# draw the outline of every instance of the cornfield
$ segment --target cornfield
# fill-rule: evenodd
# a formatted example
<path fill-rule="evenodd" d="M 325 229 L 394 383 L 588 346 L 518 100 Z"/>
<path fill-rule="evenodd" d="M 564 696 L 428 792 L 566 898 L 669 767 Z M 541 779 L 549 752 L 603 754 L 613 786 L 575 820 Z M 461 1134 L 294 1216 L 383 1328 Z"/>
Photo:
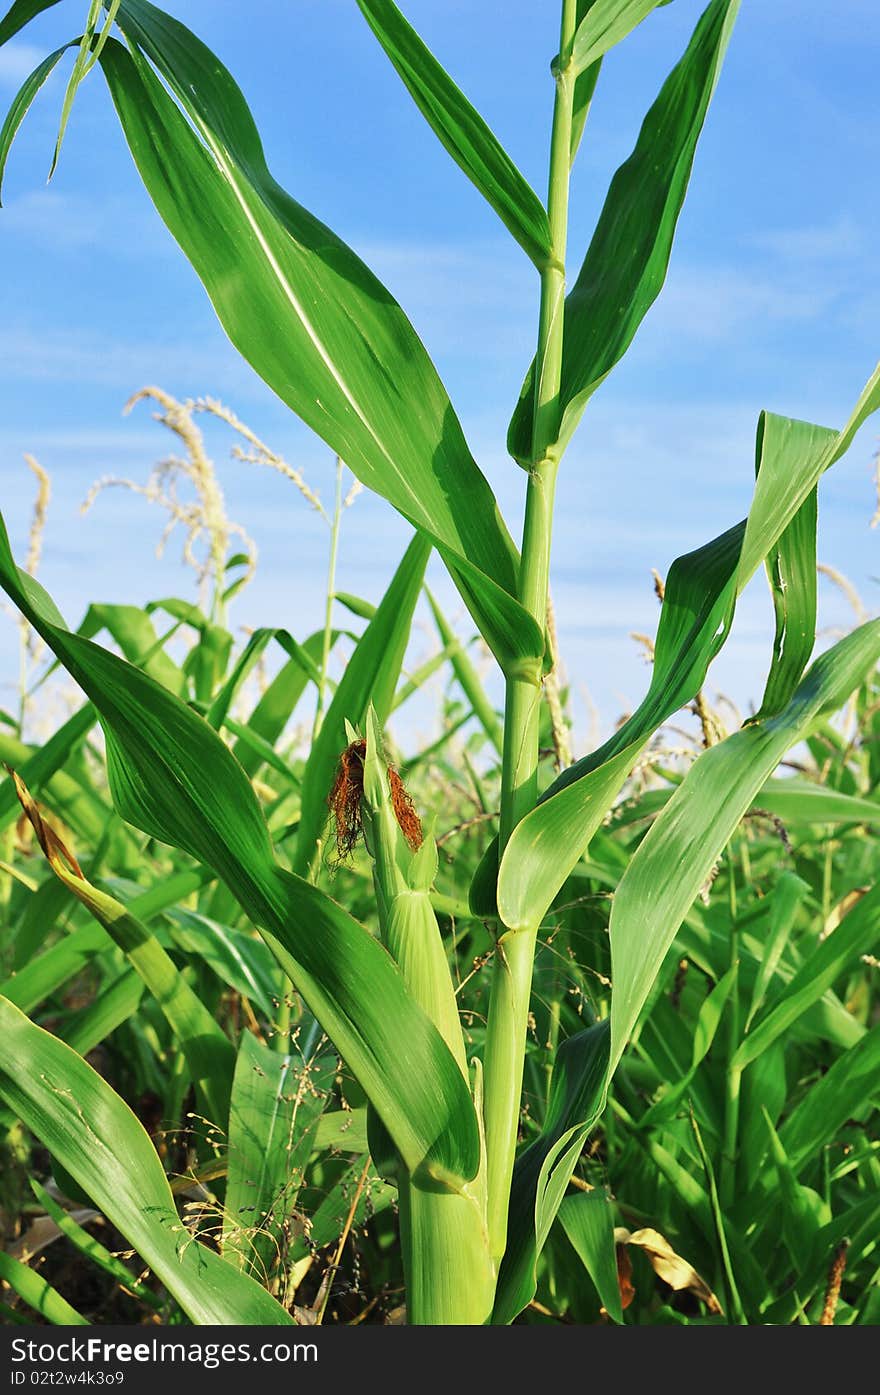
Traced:
<path fill-rule="evenodd" d="M 625 354 L 662 288 L 700 140 L 740 4 L 711 0 L 611 183 L 579 271 L 569 247 L 569 193 L 604 58 L 669 0 L 562 0 L 544 202 L 392 0 L 357 0 L 357 7 L 427 124 L 533 265 L 540 294 L 535 353 L 510 421 L 506 451 L 520 471 L 525 521 L 517 548 L 432 361 L 403 310 L 362 260 L 271 176 L 255 122 L 233 76 L 197 35 L 147 0 L 91 0 L 82 35 L 42 60 L 15 98 L 0 134 L 0 173 L 31 102 L 71 49 L 56 160 L 81 81 L 99 69 L 141 181 L 240 355 L 337 458 L 335 504 L 327 508 L 299 471 L 216 398 L 178 401 L 166 386 L 139 391 L 183 451 L 140 482 L 102 479 L 86 499 L 98 511 L 107 486 L 128 486 L 164 512 L 196 573 L 196 594 L 144 606 L 94 604 L 74 630 L 36 577 L 50 481 L 40 464 L 30 552 L 17 563 L 0 519 L 0 582 L 22 629 L 18 711 L 0 714 L 0 971 L 3 1315 L 11 1323 L 313 1324 L 870 1324 L 880 1320 L 877 969 L 880 794 L 880 620 L 865 619 L 816 655 L 818 486 L 880 403 L 878 367 L 839 431 L 764 411 L 755 425 L 754 491 L 747 517 L 680 556 L 657 582 L 659 615 L 645 696 L 601 746 L 572 759 L 569 688 L 559 662 L 549 591 L 556 474 L 592 398 Z M 234 638 L 235 601 L 259 564 L 254 543 L 230 516 L 198 423 L 208 416 L 235 434 L 236 469 L 279 471 L 329 530 L 324 613 Z M 765 570 L 776 626 L 761 700 L 744 722 L 711 703 L 705 685 L 748 581 Z M 345 513 L 362 485 L 385 499 L 415 530 L 379 603 L 335 589 Z M 408 753 L 393 740 L 394 714 L 440 675 L 442 736 Z M 470 619 L 465 637 L 424 582 L 432 550 L 444 562 Z M 34 738 L 44 681 L 65 674 L 76 696 L 46 739 Z M 57 0 L 16 0 L 0 25 L 1 46 Z M 433 653 L 412 663 L 413 614 L 426 597 Z M 499 712 L 478 652 L 504 681 Z M 683 712 L 695 719 L 684 748 L 671 726 Z"/>

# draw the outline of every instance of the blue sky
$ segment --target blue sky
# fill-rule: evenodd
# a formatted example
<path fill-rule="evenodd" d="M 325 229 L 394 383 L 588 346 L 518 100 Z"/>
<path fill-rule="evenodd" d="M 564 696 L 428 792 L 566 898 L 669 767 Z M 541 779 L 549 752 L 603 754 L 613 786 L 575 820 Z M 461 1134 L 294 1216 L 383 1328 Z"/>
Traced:
<path fill-rule="evenodd" d="M 754 427 L 761 407 L 839 427 L 880 355 L 880 278 L 875 251 L 880 212 L 880 122 L 876 103 L 880 10 L 872 0 L 745 0 L 700 148 L 666 287 L 628 355 L 594 399 L 561 471 L 553 576 L 562 654 L 575 695 L 580 746 L 587 740 L 592 703 L 603 731 L 640 697 L 649 676 L 630 631 L 654 631 L 657 615 L 650 574 L 744 516 L 752 488 Z M 161 521 L 130 495 L 107 493 L 85 519 L 77 509 L 92 480 L 109 472 L 142 478 L 169 444 L 145 407 L 122 419 L 125 398 L 148 382 L 178 395 L 218 395 L 330 497 L 333 459 L 235 356 L 194 275 L 160 223 L 138 181 L 97 72 L 80 93 L 58 171 L 48 190 L 44 183 L 65 79 L 57 74 L 29 116 L 10 161 L 0 222 L 0 472 L 3 508 L 15 542 L 23 552 L 33 487 L 21 454 L 32 450 L 52 474 L 54 493 L 41 576 L 74 623 L 90 600 L 142 601 L 191 589 L 173 540 L 162 563 L 153 556 Z M 534 343 L 537 288 L 533 268 L 426 128 L 351 0 L 268 0 L 258 8 L 231 0 L 169 0 L 169 8 L 210 43 L 238 77 L 256 115 L 276 177 L 364 256 L 404 305 L 432 355 L 513 531 L 518 532 L 523 478 L 504 453 L 504 430 Z M 502 139 L 536 190 L 544 189 L 558 7 L 549 0 L 407 0 L 402 7 Z M 237 624 L 281 624 L 303 636 L 320 623 L 326 535 L 288 483 L 228 459 L 228 439 L 210 434 L 230 509 L 260 547 L 260 571 L 234 614 Z M 612 172 L 631 150 L 643 115 L 684 46 L 702 5 L 674 0 L 607 59 L 576 170 L 571 215 L 570 266 L 579 265 Z M 820 558 L 846 572 L 873 613 L 880 607 L 880 532 L 869 529 L 880 422 L 872 422 L 824 482 L 820 496 Z M 339 586 L 378 600 L 409 532 L 383 501 L 362 496 L 345 520 Z M 742 703 L 759 697 L 769 653 L 770 604 L 760 577 L 744 598 L 732 637 L 709 679 Z M 0 97 L 6 105 L 23 77 L 48 49 L 79 31 L 85 0 L 65 0 L 0 52 Z M 823 581 L 819 624 L 826 630 L 849 622 L 847 603 Z M 0 616 L 0 683 L 16 679 L 16 632 Z M 437 570 L 436 587 L 461 618 L 456 593 Z"/>

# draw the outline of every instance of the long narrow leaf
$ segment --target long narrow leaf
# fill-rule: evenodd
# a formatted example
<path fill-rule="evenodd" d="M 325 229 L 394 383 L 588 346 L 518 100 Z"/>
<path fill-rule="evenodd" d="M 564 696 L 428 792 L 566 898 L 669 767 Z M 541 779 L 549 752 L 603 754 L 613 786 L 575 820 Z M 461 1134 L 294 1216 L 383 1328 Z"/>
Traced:
<path fill-rule="evenodd" d="M 552 252 L 547 211 L 492 132 L 391 0 L 358 0 L 359 7 L 415 102 L 442 144 L 538 267 L 545 265 Z"/>
<path fill-rule="evenodd" d="M 232 342 L 264 380 L 312 427 L 369 487 L 374 488 L 431 538 L 450 567 L 486 638 L 504 664 L 541 657 L 544 637 L 516 599 L 517 556 L 487 482 L 475 464 L 446 393 L 422 345 L 399 306 L 354 253 L 275 182 L 268 169 L 259 136 L 243 96 L 225 67 L 189 30 L 145 0 L 124 0 L 116 19 L 135 52 L 109 41 L 100 60 L 134 160 L 157 209 L 198 273 Z M 154 62 L 194 124 L 194 131 L 140 53 Z"/>
<path fill-rule="evenodd" d="M 576 72 L 580 73 L 597 62 L 613 47 L 622 41 L 654 10 L 668 0 L 594 0 L 576 30 L 572 52 L 572 60 Z"/>
<path fill-rule="evenodd" d="M 327 802 L 340 754 L 348 744 L 346 722 L 363 729 L 371 702 L 382 725 L 390 713 L 430 550 L 424 538 L 418 535 L 410 544 L 376 612 L 361 637 L 341 679 L 310 750 L 303 779 L 303 789 L 294 870 L 304 876 L 315 858 L 318 842 L 329 815 Z"/>
<path fill-rule="evenodd" d="M 805 735 L 813 721 L 824 713 L 835 711 L 880 659 L 880 620 L 861 626 L 818 659 L 802 681 L 789 706 L 777 717 L 749 726 L 702 754 L 640 845 L 620 882 L 614 899 L 610 925 L 613 980 L 611 1070 L 616 1066 L 654 978 L 685 914 L 746 810 L 785 752 Z"/>
<path fill-rule="evenodd" d="M 5 528 L 0 525 L 0 583 L 95 704 L 105 731 L 111 791 L 118 811 L 129 822 L 213 868 L 250 915 L 369 1096 L 411 1171 L 423 1170 L 453 1187 L 475 1175 L 480 1157 L 477 1123 L 466 1083 L 440 1035 L 408 995 L 395 964 L 370 934 L 326 895 L 276 864 L 266 826 L 249 780 L 219 737 L 197 714 L 138 669 L 61 626 L 58 611 L 41 586 L 14 565 Z"/>
<path fill-rule="evenodd" d="M 0 24 L 0 46 L 9 41 L 36 16 L 57 4 L 60 0 L 15 0 Z"/>
<path fill-rule="evenodd" d="M 25 80 L 12 102 L 0 131 L 0 190 L 1 188 L 8 156 L 15 137 L 34 99 L 53 71 L 64 53 L 78 41 L 73 41 L 62 46 L 46 57 Z"/>
<path fill-rule="evenodd" d="M 153 1270 L 195 1324 L 288 1325 L 294 1320 L 259 1284 L 224 1262 L 216 1253 L 194 1240 L 179 1220 L 170 1188 L 155 1150 L 139 1121 L 109 1085 L 71 1049 L 32 1023 L 6 1000 L 0 997 L 0 1019 L 4 1048 L 0 1061 L 0 1094 Z"/>
<path fill-rule="evenodd" d="M 819 1000 L 839 977 L 861 954 L 873 951 L 880 941 L 880 884 L 855 904 L 835 930 L 819 943 L 781 993 L 768 1004 L 766 1012 L 742 1043 L 733 1058 L 732 1067 L 743 1069 L 760 1055 L 814 1003 Z"/>
<path fill-rule="evenodd" d="M 506 849 L 498 883 L 499 911 L 512 930 L 537 925 L 584 850 L 642 749 L 656 729 L 700 690 L 710 664 L 723 645 L 730 630 L 735 602 L 763 559 L 808 500 L 820 474 L 843 455 L 859 425 L 880 405 L 880 366 L 861 395 L 846 425 L 839 433 L 765 412 L 759 419 L 756 448 L 758 468 L 754 500 L 748 518 L 699 550 L 676 560 L 670 570 L 656 638 L 654 664 L 648 694 L 633 714 L 604 746 L 563 771 L 543 795 L 536 809 L 519 823 Z M 491 853 L 475 888 L 483 893 L 474 909 L 487 914 L 485 886 L 491 881 Z M 602 773 L 613 761 L 620 768 Z"/>
<path fill-rule="evenodd" d="M 566 301 L 560 405 L 562 409 L 560 436 L 553 450 L 559 455 L 570 439 L 588 401 L 629 347 L 641 322 L 660 291 L 667 272 L 676 225 L 684 202 L 696 149 L 739 6 L 739 0 L 712 0 L 700 21 L 684 56 L 667 80 L 645 120 L 634 153 L 616 173 L 580 273 Z M 531 463 L 535 365 L 528 374 L 510 425 L 507 449 L 526 469 Z"/>

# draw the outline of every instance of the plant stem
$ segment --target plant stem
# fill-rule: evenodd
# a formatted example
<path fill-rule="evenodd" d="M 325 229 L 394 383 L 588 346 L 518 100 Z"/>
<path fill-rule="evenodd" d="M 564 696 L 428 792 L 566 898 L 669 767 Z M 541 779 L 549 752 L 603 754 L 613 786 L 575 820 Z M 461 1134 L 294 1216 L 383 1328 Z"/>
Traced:
<path fill-rule="evenodd" d="M 546 619 L 553 506 L 558 458 L 568 204 L 573 87 L 571 52 L 576 25 L 576 0 L 563 0 L 551 144 L 548 207 L 552 254 L 542 271 L 539 329 L 535 366 L 535 396 L 531 467 L 529 471 L 522 545 L 519 599 L 544 629 Z M 490 1243 L 494 1260 L 499 1263 L 506 1247 L 509 1195 L 518 1130 L 528 1014 L 537 930 L 499 936 L 490 1001 L 485 1056 L 485 1119 L 488 1166 L 488 1214 Z M 508 678 L 506 694 L 500 832 L 500 854 L 520 819 L 537 803 L 538 744 L 541 689 L 525 680 Z"/>

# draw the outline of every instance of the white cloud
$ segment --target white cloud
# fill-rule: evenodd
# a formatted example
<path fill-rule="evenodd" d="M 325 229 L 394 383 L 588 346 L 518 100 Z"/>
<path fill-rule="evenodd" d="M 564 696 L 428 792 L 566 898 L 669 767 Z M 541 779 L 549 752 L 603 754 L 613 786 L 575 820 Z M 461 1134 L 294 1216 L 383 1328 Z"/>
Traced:
<path fill-rule="evenodd" d="M 863 254 L 865 247 L 864 231 L 852 216 L 844 214 L 830 223 L 772 230 L 753 235 L 748 241 L 752 246 L 769 251 L 785 261 L 810 262 L 822 260 L 844 260 Z"/>
<path fill-rule="evenodd" d="M 788 285 L 779 278 L 721 265 L 714 267 L 680 267 L 672 273 L 656 312 L 657 321 L 662 321 L 663 334 L 684 335 L 694 340 L 712 343 L 732 339 L 754 324 L 800 324 L 814 321 L 824 314 L 835 299 L 835 291 L 826 284 L 803 283 L 798 280 Z"/>
<path fill-rule="evenodd" d="M 92 250 L 105 256 L 107 247 L 112 248 L 114 257 L 141 260 L 147 256 L 179 257 L 178 251 L 145 197 L 120 194 L 79 194 L 41 188 L 27 192 L 4 205 L 0 230 L 3 237 L 26 239 L 29 247 L 37 245 L 60 255 Z"/>
<path fill-rule="evenodd" d="M 11 42 L 0 48 L 0 88 L 17 88 L 34 69 L 46 56 L 44 50 L 31 44 Z"/>
<path fill-rule="evenodd" d="M 7 384 L 15 381 L 83 383 L 118 387 L 125 397 L 146 383 L 158 380 L 180 393 L 230 391 L 230 387 L 241 395 L 253 384 L 254 375 L 232 348 L 219 339 L 210 346 L 196 346 L 182 339 L 173 342 L 149 341 L 131 342 L 87 330 L 63 328 L 32 328 L 27 326 L 0 328 L 0 354 Z"/>

